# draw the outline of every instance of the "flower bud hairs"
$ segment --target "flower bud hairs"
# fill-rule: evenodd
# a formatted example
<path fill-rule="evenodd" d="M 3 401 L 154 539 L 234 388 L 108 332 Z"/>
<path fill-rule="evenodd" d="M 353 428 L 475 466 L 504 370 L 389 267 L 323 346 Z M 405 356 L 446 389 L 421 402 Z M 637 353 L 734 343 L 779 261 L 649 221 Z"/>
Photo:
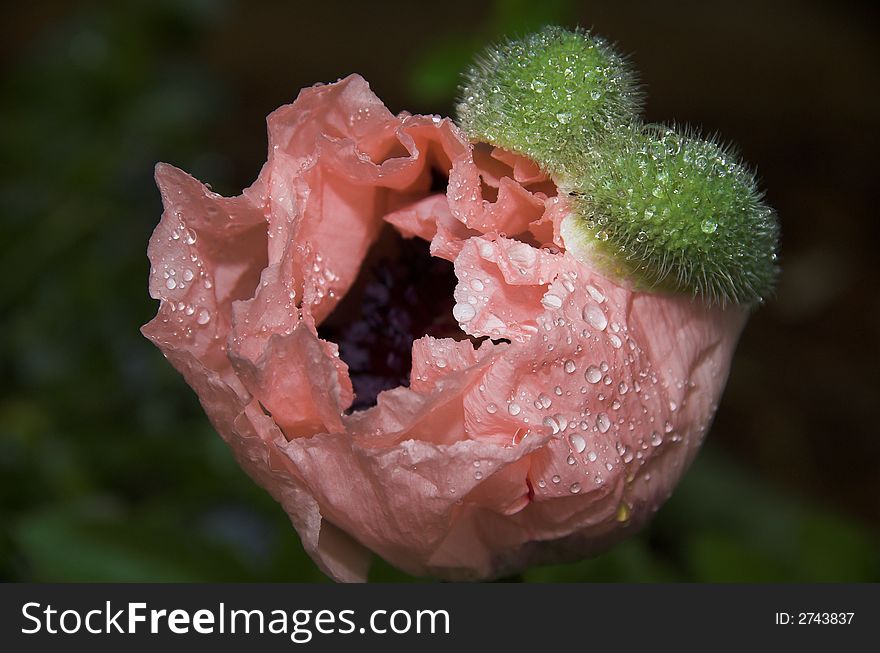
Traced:
<path fill-rule="evenodd" d="M 715 414 L 739 334 L 753 305 L 771 292 L 776 271 L 777 216 L 763 202 L 751 172 L 726 148 L 679 127 L 641 124 L 642 95 L 628 60 L 590 32 L 549 27 L 533 35 L 488 49 L 465 76 L 456 123 L 438 116 L 392 115 L 359 75 L 308 88 L 268 117 L 269 156 L 257 180 L 238 197 L 223 198 L 173 165 L 155 167 L 165 209 L 150 242 L 150 293 L 161 302 L 157 316 L 142 329 L 195 390 L 209 418 L 246 472 L 282 504 L 313 560 L 334 580 L 365 581 L 373 552 L 410 574 L 457 580 L 495 578 L 533 565 L 577 559 L 600 551 L 641 527 L 661 507 L 696 454 Z"/>
<path fill-rule="evenodd" d="M 548 27 L 536 34 L 489 49 L 467 73 L 457 110 L 460 124 L 472 140 L 488 142 L 529 156 L 551 175 L 561 190 L 574 196 L 575 214 L 563 224 L 565 246 L 598 264 L 610 275 L 626 278 L 638 289 L 689 293 L 711 302 L 755 303 L 771 292 L 776 276 L 778 228 L 775 213 L 764 203 L 753 174 L 739 161 L 732 149 L 698 137 L 692 130 L 641 123 L 639 116 L 642 98 L 630 63 L 602 39 L 586 31 Z"/>

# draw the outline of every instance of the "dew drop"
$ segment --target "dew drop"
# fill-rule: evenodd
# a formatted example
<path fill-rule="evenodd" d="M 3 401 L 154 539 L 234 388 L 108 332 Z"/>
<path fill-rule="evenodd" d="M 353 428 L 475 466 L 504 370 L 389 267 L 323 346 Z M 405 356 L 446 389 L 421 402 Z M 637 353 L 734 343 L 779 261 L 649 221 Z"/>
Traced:
<path fill-rule="evenodd" d="M 587 285 L 587 291 L 590 295 L 597 303 L 601 303 L 605 301 L 605 296 L 601 290 L 592 285 Z"/>
<path fill-rule="evenodd" d="M 581 491 L 581 487 L 580 483 L 576 482 L 570 486 L 570 492 L 573 494 L 577 494 Z"/>
<path fill-rule="evenodd" d="M 475 309 L 470 303 L 457 303 L 453 308 L 453 316 L 458 322 L 462 323 L 470 321 L 477 314 Z"/>
<path fill-rule="evenodd" d="M 598 367 L 591 365 L 587 369 L 585 373 L 585 378 L 589 383 L 594 384 L 598 383 L 602 377 L 602 373 Z"/>
<path fill-rule="evenodd" d="M 610 419 L 606 413 L 602 412 L 597 415 L 596 421 L 596 425 L 600 432 L 604 433 L 608 431 L 611 425 Z"/>
<path fill-rule="evenodd" d="M 556 295 L 551 293 L 546 295 L 542 298 L 541 303 L 547 308 L 552 309 L 556 309 L 562 307 L 562 299 Z"/>
<path fill-rule="evenodd" d="M 573 449 L 576 453 L 581 453 L 585 450 L 586 446 L 586 440 L 580 433 L 576 433 L 569 436 L 569 440 L 571 445 Z"/>
<path fill-rule="evenodd" d="M 197 316 L 197 323 L 201 325 L 205 325 L 210 321 L 211 317 L 210 313 L 206 309 L 202 308 L 199 312 Z"/>
<path fill-rule="evenodd" d="M 560 426 L 558 422 L 552 417 L 547 417 L 543 420 L 542 424 L 550 428 L 553 435 L 557 434 L 560 430 Z"/>
<path fill-rule="evenodd" d="M 577 368 L 576 364 L 573 360 L 569 359 L 564 362 L 564 369 L 566 373 L 571 374 L 575 372 Z"/>
<path fill-rule="evenodd" d="M 583 310 L 583 318 L 595 329 L 602 331 L 607 327 L 607 318 L 602 310 L 598 305 L 591 304 Z"/>
<path fill-rule="evenodd" d="M 521 413 L 521 408 L 519 404 L 515 402 L 513 402 L 508 405 L 508 411 L 510 415 L 515 416 Z"/>
<path fill-rule="evenodd" d="M 491 403 L 487 404 L 486 409 L 489 414 L 495 414 L 497 411 L 497 405 L 494 403 Z"/>

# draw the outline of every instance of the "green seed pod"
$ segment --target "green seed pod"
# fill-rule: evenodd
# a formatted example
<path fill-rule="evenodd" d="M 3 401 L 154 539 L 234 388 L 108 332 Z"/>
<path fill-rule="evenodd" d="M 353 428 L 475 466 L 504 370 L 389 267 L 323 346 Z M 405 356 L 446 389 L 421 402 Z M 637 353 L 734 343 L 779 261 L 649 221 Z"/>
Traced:
<path fill-rule="evenodd" d="M 584 154 L 580 167 L 582 174 L 573 193 L 574 215 L 562 226 L 566 247 L 604 267 L 607 272 L 628 278 L 639 288 L 691 293 L 717 303 L 758 301 L 772 289 L 777 272 L 776 259 L 778 228 L 776 214 L 763 202 L 753 174 L 726 147 L 660 126 L 648 125 L 621 131 Z"/>
<path fill-rule="evenodd" d="M 632 122 L 640 112 L 641 98 L 635 75 L 627 61 L 602 39 L 580 29 L 573 31 L 551 26 L 524 38 L 489 48 L 466 74 L 457 109 L 459 123 L 472 140 L 487 142 L 528 156 L 560 180 L 573 174 L 572 165 L 592 142 Z"/>

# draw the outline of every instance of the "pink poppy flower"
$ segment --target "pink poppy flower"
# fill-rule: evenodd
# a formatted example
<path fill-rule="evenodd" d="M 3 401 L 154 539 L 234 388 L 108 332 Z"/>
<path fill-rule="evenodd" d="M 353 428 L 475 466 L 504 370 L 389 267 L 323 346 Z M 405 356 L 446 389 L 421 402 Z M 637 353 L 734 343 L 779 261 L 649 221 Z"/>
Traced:
<path fill-rule="evenodd" d="M 608 277 L 565 244 L 570 199 L 531 160 L 488 145 L 473 145 L 449 118 L 391 114 L 357 74 L 337 82 L 304 89 L 295 101 L 268 116 L 269 157 L 256 182 L 238 197 L 224 198 L 170 164 L 155 167 L 165 210 L 149 244 L 151 296 L 161 301 L 157 316 L 142 329 L 195 390 L 207 414 L 246 472 L 282 504 L 313 560 L 338 581 L 365 581 L 373 551 L 407 573 L 451 579 L 482 579 L 512 573 L 529 565 L 584 557 L 637 530 L 668 496 L 697 451 L 713 417 L 748 308 L 712 305 L 685 296 L 644 292 Z M 393 232 L 403 244 L 427 243 L 435 268 L 423 268 L 421 286 L 394 287 Z M 403 368 L 402 384 L 369 373 L 376 357 L 385 355 L 392 379 Z M 406 296 L 407 308 L 395 318 L 394 292 Z M 404 354 L 380 343 L 396 337 L 401 330 Z M 422 329 L 410 347 L 406 332 L 415 323 Z M 338 355 L 352 341 L 348 363 Z M 361 300 L 345 308 L 346 294 Z M 455 288 L 444 297 L 444 278 Z M 369 322 L 364 306 L 377 307 Z"/>

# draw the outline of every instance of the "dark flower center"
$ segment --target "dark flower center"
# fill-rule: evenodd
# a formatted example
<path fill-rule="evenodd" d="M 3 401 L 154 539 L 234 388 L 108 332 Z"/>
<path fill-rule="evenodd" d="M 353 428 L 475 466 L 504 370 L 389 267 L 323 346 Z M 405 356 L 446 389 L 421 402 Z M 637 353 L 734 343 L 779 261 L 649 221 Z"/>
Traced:
<path fill-rule="evenodd" d="M 320 337 L 338 344 L 341 358 L 348 366 L 355 394 L 351 410 L 362 410 L 375 405 L 377 396 L 382 391 L 403 385 L 408 387 L 412 362 L 411 351 L 413 340 L 425 336 L 465 338 L 452 315 L 454 289 L 457 282 L 451 262 L 430 256 L 428 243 L 418 238 L 404 239 L 389 225 L 385 228 L 366 256 L 357 279 L 338 306 L 319 328 Z"/>

